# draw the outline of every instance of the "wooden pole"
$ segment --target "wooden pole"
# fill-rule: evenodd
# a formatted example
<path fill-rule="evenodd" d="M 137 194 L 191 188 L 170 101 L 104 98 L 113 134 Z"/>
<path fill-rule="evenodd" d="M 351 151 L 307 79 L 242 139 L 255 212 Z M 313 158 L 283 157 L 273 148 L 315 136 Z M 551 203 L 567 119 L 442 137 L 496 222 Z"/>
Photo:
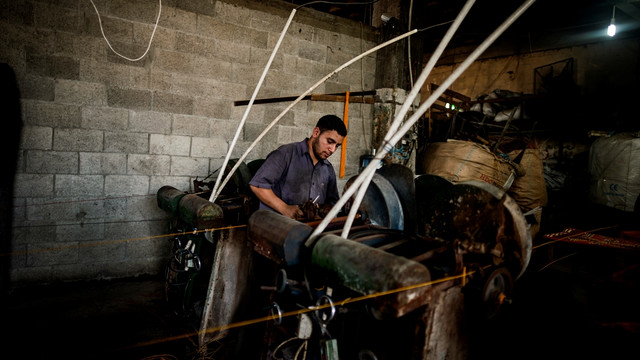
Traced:
<path fill-rule="evenodd" d="M 341 179 L 344 178 L 345 168 L 346 154 L 346 150 L 347 138 L 345 135 L 341 148 L 341 158 L 339 176 Z M 348 130 L 348 119 L 349 99 L 349 95 L 350 95 L 349 91 L 347 91 L 345 97 L 344 116 L 344 120 L 345 126 Z"/>

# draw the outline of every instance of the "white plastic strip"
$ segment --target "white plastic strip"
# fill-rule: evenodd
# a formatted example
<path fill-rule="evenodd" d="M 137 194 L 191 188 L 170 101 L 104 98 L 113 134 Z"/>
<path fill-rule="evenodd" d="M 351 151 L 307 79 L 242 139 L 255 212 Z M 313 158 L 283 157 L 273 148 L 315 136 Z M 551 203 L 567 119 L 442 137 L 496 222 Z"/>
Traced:
<path fill-rule="evenodd" d="M 230 157 L 247 118 L 253 103 L 256 97 L 277 52 L 288 29 L 297 10 L 293 9 L 284 27 L 268 61 L 258 82 L 238 127 L 224 160 L 213 189 L 209 201 L 214 202 L 222 188 L 219 184 L 228 163 Z"/>

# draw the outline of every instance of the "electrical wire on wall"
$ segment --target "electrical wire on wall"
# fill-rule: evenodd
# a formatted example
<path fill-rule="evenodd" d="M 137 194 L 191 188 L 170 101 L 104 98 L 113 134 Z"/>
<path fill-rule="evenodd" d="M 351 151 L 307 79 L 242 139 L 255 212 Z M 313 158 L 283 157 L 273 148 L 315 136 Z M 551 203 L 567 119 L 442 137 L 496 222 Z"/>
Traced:
<path fill-rule="evenodd" d="M 93 1 L 94 0 L 89 0 L 93 6 L 98 17 L 99 24 L 102 35 L 107 44 L 112 51 L 117 55 L 127 60 L 132 61 L 138 61 L 142 59 L 146 56 L 150 49 L 155 33 L 157 29 L 160 17 L 161 16 L 162 4 L 161 0 L 159 0 L 159 8 L 158 13 L 154 27 L 147 48 L 141 56 L 137 58 L 130 58 L 123 55 L 119 53 L 114 49 L 109 41 L 105 35 L 102 23 L 100 14 L 96 6 Z"/>

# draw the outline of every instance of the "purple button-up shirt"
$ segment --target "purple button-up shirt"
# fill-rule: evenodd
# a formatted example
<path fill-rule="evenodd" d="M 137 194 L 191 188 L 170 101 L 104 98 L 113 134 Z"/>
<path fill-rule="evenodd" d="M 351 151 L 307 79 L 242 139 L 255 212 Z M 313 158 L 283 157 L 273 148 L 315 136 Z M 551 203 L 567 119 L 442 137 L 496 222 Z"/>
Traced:
<path fill-rule="evenodd" d="M 313 200 L 317 198 L 316 203 L 320 205 L 327 204 L 332 205 L 336 203 L 339 197 L 334 168 L 328 160 L 319 160 L 314 167 L 307 144 L 308 138 L 300 142 L 283 145 L 269 154 L 250 182 L 253 186 L 272 189 L 275 194 L 286 203 L 290 205 L 300 205 L 309 199 Z M 271 208 L 261 202 L 260 208 Z"/>

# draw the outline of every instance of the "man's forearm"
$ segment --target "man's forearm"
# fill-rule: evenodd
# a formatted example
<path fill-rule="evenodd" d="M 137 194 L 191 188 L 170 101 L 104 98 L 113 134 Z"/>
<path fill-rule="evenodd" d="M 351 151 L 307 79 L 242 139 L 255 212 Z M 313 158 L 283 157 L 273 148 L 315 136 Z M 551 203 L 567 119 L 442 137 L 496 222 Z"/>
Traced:
<path fill-rule="evenodd" d="M 270 189 L 257 187 L 250 184 L 251 189 L 261 202 L 275 210 L 281 214 L 295 219 L 297 217 L 302 215 L 302 212 L 297 205 L 288 205 L 281 199 Z"/>

